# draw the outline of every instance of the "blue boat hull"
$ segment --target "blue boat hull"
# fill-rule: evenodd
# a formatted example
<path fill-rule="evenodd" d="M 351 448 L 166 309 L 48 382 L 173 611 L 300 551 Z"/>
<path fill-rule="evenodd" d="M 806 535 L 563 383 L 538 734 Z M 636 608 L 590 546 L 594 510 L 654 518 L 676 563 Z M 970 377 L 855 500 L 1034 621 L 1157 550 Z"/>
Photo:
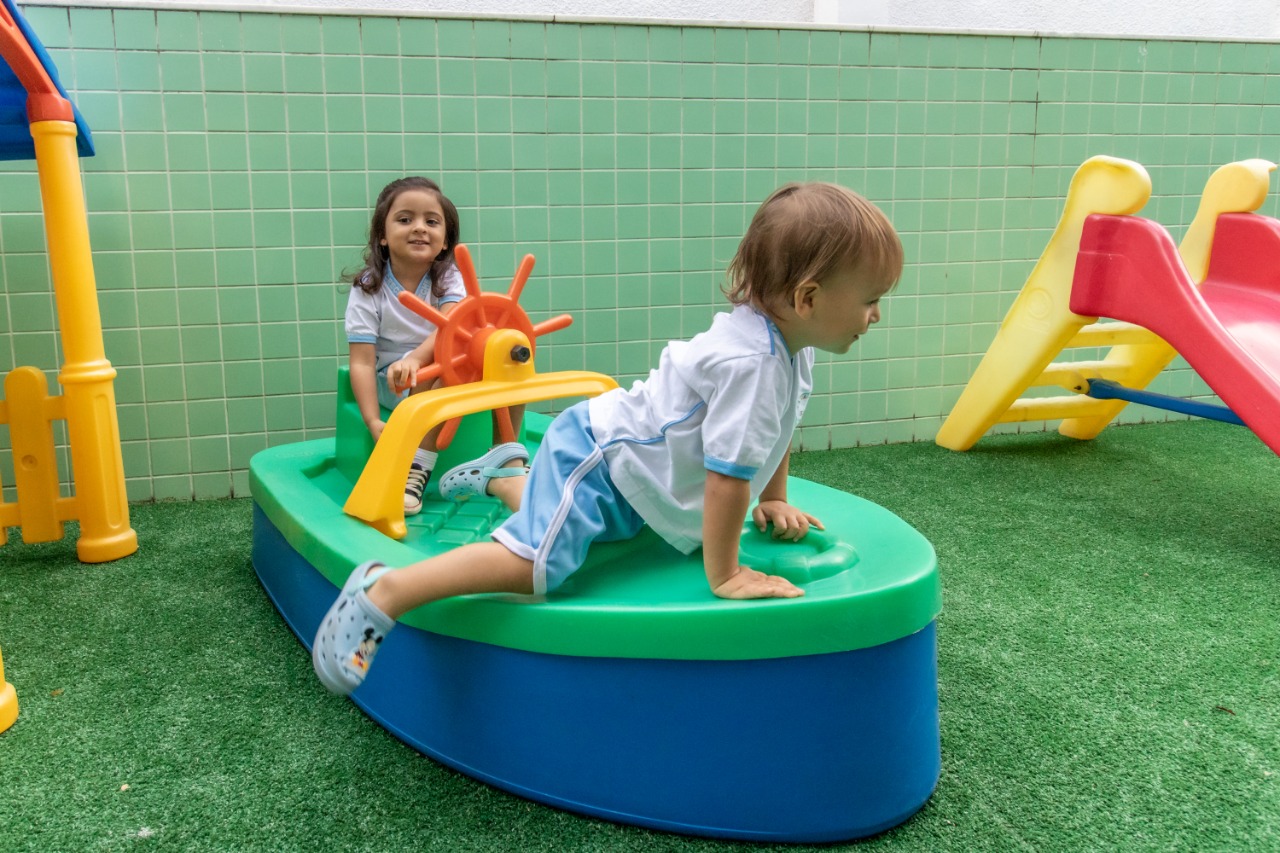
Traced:
<path fill-rule="evenodd" d="M 916 632 L 880 645 L 849 651 L 754 660 L 682 660 L 578 656 L 532 652 L 447 636 L 403 624 L 389 636 L 366 683 L 351 696 L 360 708 L 404 742 L 463 773 L 531 800 L 613 821 L 680 833 L 759 841 L 824 842 L 871 836 L 901 823 L 923 806 L 939 781 L 940 761 L 935 621 Z M 337 592 L 335 585 L 294 549 L 260 507 L 255 504 L 253 562 L 261 582 L 292 629 L 308 649 L 320 621 Z"/>

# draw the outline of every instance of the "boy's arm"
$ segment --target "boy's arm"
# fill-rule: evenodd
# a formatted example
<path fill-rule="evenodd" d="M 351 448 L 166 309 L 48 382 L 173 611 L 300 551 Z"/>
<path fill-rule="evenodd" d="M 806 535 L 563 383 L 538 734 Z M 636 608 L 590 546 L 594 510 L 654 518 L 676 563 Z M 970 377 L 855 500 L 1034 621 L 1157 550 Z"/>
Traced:
<path fill-rule="evenodd" d="M 786 483 L 789 471 L 789 449 L 761 494 L 758 503 L 752 512 L 753 521 L 761 532 L 765 531 L 770 523 L 774 526 L 773 538 L 777 539 L 798 540 L 806 535 L 811 525 L 821 530 L 825 528 L 819 520 L 787 503 Z"/>
<path fill-rule="evenodd" d="M 704 498 L 703 545 L 704 566 L 711 589 L 718 597 L 740 599 L 801 596 L 804 592 L 783 578 L 768 575 L 739 564 L 739 539 L 750 502 L 750 482 L 708 470 Z"/>
<path fill-rule="evenodd" d="M 363 420 L 375 441 L 379 439 L 384 426 L 377 394 L 376 355 L 375 345 L 370 343 L 349 343 L 349 375 L 351 388 Z"/>

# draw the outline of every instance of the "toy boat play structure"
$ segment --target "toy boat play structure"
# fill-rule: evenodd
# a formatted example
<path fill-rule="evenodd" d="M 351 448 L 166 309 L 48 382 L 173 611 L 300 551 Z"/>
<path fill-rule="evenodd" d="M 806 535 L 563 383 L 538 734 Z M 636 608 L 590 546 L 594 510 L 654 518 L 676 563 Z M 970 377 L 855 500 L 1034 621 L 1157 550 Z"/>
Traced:
<path fill-rule="evenodd" d="M 633 541 L 594 546 L 586 565 L 558 590 L 546 596 L 476 595 L 441 601 L 407 614 L 379 651 L 378 663 L 351 700 L 405 743 L 466 774 L 533 800 L 602 818 L 683 833 L 758 840 L 829 841 L 872 835 L 904 821 L 928 800 L 940 773 L 935 626 L 941 603 L 936 558 L 929 541 L 889 511 L 856 497 L 793 477 L 788 495 L 823 520 L 828 530 L 785 545 L 744 527 L 743 562 L 790 578 L 807 591 L 800 599 L 730 603 L 712 596 L 698 554 L 683 556 L 646 529 Z M 464 247 L 458 251 L 469 295 L 441 322 L 433 375 L 460 371 L 463 383 L 412 396 L 395 408 L 375 449 L 360 419 L 344 371 L 339 375 L 337 437 L 268 449 L 253 458 L 254 566 L 267 592 L 304 645 L 310 646 L 320 620 L 355 563 L 374 558 L 397 567 L 486 536 L 506 512 L 493 498 L 459 504 L 428 498 L 421 514 L 405 521 L 400 496 L 414 448 L 434 424 L 465 418 L 438 463 L 445 468 L 484 452 L 491 440 L 488 410 L 557 397 L 592 395 L 616 386 L 609 377 L 583 372 L 538 374 L 533 368 L 536 335 L 569 322 L 564 317 L 533 327 L 516 301 L 533 261 L 527 258 L 508 295 L 481 293 Z M 528 413 L 520 438 L 534 455 L 549 419 Z"/>

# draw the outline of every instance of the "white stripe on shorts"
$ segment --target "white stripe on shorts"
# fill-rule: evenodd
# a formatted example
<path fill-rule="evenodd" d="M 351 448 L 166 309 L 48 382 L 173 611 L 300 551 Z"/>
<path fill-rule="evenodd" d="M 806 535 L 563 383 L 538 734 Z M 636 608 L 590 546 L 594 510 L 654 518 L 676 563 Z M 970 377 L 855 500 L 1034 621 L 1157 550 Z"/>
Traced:
<path fill-rule="evenodd" d="M 545 534 L 537 549 L 534 561 L 533 585 L 535 594 L 545 594 L 547 590 L 546 567 L 552 546 L 573 507 L 576 488 L 581 482 L 603 459 L 603 451 L 597 446 L 573 471 L 568 478 L 560 501 L 549 523 Z"/>

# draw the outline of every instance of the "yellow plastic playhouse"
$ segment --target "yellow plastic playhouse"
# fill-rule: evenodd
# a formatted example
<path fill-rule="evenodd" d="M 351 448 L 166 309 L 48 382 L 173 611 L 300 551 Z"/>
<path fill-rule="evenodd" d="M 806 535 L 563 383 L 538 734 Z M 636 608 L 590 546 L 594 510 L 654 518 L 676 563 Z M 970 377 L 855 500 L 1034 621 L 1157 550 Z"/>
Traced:
<path fill-rule="evenodd" d="M 34 366 L 18 366 L 4 377 L 0 422 L 8 425 L 13 459 L 15 501 L 0 500 L 0 545 L 7 543 L 7 528 L 18 527 L 25 543 L 61 540 L 65 521 L 78 520 L 80 528 L 76 554 L 84 562 L 104 562 L 129 555 L 138 549 L 137 533 L 130 526 L 113 384 L 116 373 L 105 354 L 78 157 L 93 154 L 93 143 L 86 124 L 62 89 L 47 53 L 11 0 L 0 1 L 0 160 L 36 160 L 45 225 L 48 259 L 62 337 L 63 363 L 57 376 L 63 394 L 50 395 L 44 371 Z M 53 421 L 66 421 L 74 488 L 72 496 L 60 496 Z M 12 726 L 18 715 L 16 691 L 6 680 L 0 658 L 0 732 Z"/>
<path fill-rule="evenodd" d="M 138 536 L 130 526 L 113 384 L 116 372 L 105 355 L 78 157 L 94 153 L 87 126 L 61 88 L 52 62 L 11 0 L 3 0 L 0 11 L 0 160 L 36 159 L 45 224 L 48 259 L 62 339 L 63 362 L 57 376 L 63 394 L 50 395 L 45 375 L 38 367 L 19 366 L 5 376 L 0 422 L 8 424 L 13 457 L 15 501 L 0 501 L 0 545 L 7 541 L 6 527 L 19 527 L 25 543 L 60 540 L 65 521 L 79 520 L 78 557 L 85 562 L 105 562 L 136 552 Z M 66 420 L 74 489 L 72 496 L 60 496 L 53 421 Z"/>

